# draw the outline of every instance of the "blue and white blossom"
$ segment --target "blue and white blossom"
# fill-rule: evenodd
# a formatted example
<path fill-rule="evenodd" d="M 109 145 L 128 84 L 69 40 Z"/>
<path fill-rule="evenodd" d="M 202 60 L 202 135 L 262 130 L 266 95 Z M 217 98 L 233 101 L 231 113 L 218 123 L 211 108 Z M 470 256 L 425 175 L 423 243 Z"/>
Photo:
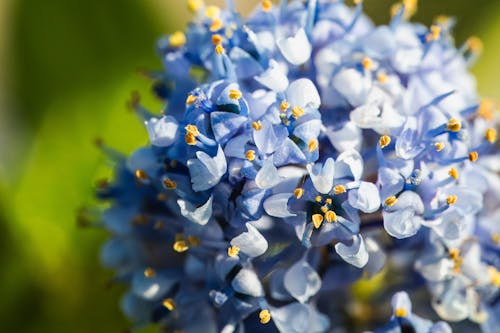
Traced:
<path fill-rule="evenodd" d="M 500 120 L 493 104 L 479 97 L 469 66 L 477 59 L 482 43 L 474 36 L 457 48 L 451 35 L 454 21 L 440 16 L 430 27 L 410 21 L 417 8 L 417 0 L 405 0 L 394 5 L 389 24 L 377 26 L 363 12 L 363 1 L 356 0 L 354 7 L 341 0 L 263 1 L 247 18 L 236 12 L 234 0 L 226 0 L 226 9 L 207 4 L 202 0 L 188 0 L 194 18 L 187 28 L 161 38 L 157 48 L 165 69 L 147 74 L 156 82 L 154 92 L 165 104 L 162 114 L 154 114 L 143 107 L 134 95 L 131 104 L 144 124 L 150 141 L 127 157 L 100 143 L 100 147 L 115 163 L 114 180 L 99 182 L 96 197 L 109 203 L 95 222 L 112 235 L 101 251 L 101 264 L 117 272 L 114 281 L 126 284 L 129 288 L 120 305 L 135 327 L 156 323 L 164 332 L 349 332 L 369 329 L 383 333 L 450 333 L 452 327 L 442 320 L 435 323 L 419 316 L 432 312 L 441 319 L 454 322 L 458 331 L 497 332 L 500 313 L 500 158 L 497 136 Z M 392 298 L 392 316 L 386 310 L 391 293 L 402 288 L 412 293 L 413 305 L 407 292 L 397 292 Z M 390 317 L 389 323 L 378 329 L 379 323 Z"/>

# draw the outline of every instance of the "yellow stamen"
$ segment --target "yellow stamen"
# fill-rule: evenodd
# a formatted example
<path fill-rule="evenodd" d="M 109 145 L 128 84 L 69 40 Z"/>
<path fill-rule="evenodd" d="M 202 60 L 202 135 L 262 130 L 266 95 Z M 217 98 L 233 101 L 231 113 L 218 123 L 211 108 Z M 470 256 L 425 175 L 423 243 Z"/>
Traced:
<path fill-rule="evenodd" d="M 236 246 L 232 245 L 234 246 L 229 247 L 227 251 L 228 255 L 228 256 L 233 257 L 237 257 L 240 251 L 240 248 Z"/>
<path fill-rule="evenodd" d="M 167 201 L 168 197 L 165 193 L 160 192 L 159 194 L 158 192 L 156 199 L 161 202 Z"/>
<path fill-rule="evenodd" d="M 470 51 L 476 54 L 478 54 L 482 53 L 483 49 L 483 43 L 480 38 L 479 38 L 475 36 L 472 36 L 467 39 L 466 44 Z"/>
<path fill-rule="evenodd" d="M 188 236 L 187 239 L 187 241 L 189 245 L 194 247 L 199 246 L 201 242 L 199 238 L 195 236 Z"/>
<path fill-rule="evenodd" d="M 196 145 L 196 140 L 195 136 L 191 133 L 187 133 L 185 136 L 185 140 L 186 144 L 191 145 Z"/>
<path fill-rule="evenodd" d="M 250 161 L 253 161 L 255 158 L 255 151 L 253 150 L 248 150 L 245 155 L 246 159 Z"/>
<path fill-rule="evenodd" d="M 175 252 L 181 253 L 186 251 L 190 248 L 189 247 L 186 241 L 182 236 L 182 235 L 178 236 L 176 236 L 176 240 L 173 245 L 173 248 Z"/>
<path fill-rule="evenodd" d="M 469 154 L 469 159 L 472 163 L 473 162 L 477 161 L 478 157 L 478 153 L 475 151 L 471 152 Z"/>
<path fill-rule="evenodd" d="M 353 0 L 353 3 L 356 5 L 363 3 L 363 0 Z"/>
<path fill-rule="evenodd" d="M 500 233 L 495 232 L 491 234 L 491 238 L 492 242 L 496 244 L 496 245 L 500 245 Z"/>
<path fill-rule="evenodd" d="M 368 57 L 364 57 L 361 63 L 364 69 L 367 70 L 372 70 L 374 67 L 373 61 Z"/>
<path fill-rule="evenodd" d="M 286 102 L 287 101 L 282 101 L 280 106 L 280 110 L 283 112 L 284 112 L 290 108 L 290 103 Z"/>
<path fill-rule="evenodd" d="M 260 311 L 259 316 L 260 321 L 262 324 L 266 324 L 270 321 L 271 317 L 270 311 L 266 309 Z"/>
<path fill-rule="evenodd" d="M 346 192 L 346 189 L 344 185 L 338 185 L 333 188 L 333 190 L 335 195 L 338 195 Z"/>
<path fill-rule="evenodd" d="M 164 186 L 168 189 L 171 190 L 176 189 L 177 187 L 177 183 L 174 181 L 168 178 L 165 178 L 163 181 Z"/>
<path fill-rule="evenodd" d="M 194 104 L 197 99 L 197 96 L 192 95 L 188 95 L 187 99 L 186 100 L 186 104 L 190 105 Z"/>
<path fill-rule="evenodd" d="M 462 126 L 460 121 L 454 118 L 451 118 L 448 122 L 446 129 L 449 131 L 454 132 L 459 132 Z"/>
<path fill-rule="evenodd" d="M 262 8 L 262 9 L 264 12 L 268 12 L 271 11 L 272 7 L 272 2 L 269 0 L 263 0 L 261 4 Z"/>
<path fill-rule="evenodd" d="M 405 309 L 401 308 L 397 308 L 394 312 L 394 314 L 396 317 L 403 318 L 407 316 L 407 311 Z"/>
<path fill-rule="evenodd" d="M 385 73 L 379 73 L 377 76 L 378 83 L 379 82 L 383 84 L 387 83 L 388 77 Z"/>
<path fill-rule="evenodd" d="M 204 6 L 204 4 L 203 0 L 188 0 L 188 9 L 193 12 L 196 12 Z"/>
<path fill-rule="evenodd" d="M 314 139 L 313 139 L 309 141 L 308 146 L 309 151 L 312 152 L 316 150 L 317 150 L 318 146 L 318 141 Z"/>
<path fill-rule="evenodd" d="M 211 32 L 213 32 L 221 30 L 223 28 L 223 24 L 222 20 L 218 19 L 214 19 L 209 28 Z"/>
<path fill-rule="evenodd" d="M 396 196 L 391 196 L 387 198 L 386 197 L 384 204 L 385 202 L 385 205 L 389 207 L 393 206 L 397 203 L 398 199 L 397 200 Z"/>
<path fill-rule="evenodd" d="M 135 171 L 135 175 L 137 179 L 143 181 L 148 180 L 148 176 L 146 172 L 144 170 L 138 169 Z"/>
<path fill-rule="evenodd" d="M 391 142 L 391 138 L 389 136 L 385 135 L 384 135 L 380 137 L 379 142 L 381 148 L 384 148 L 388 146 Z"/>
<path fill-rule="evenodd" d="M 460 256 L 460 250 L 457 248 L 452 248 L 448 250 L 448 252 L 450 257 L 453 261 L 453 270 L 455 273 L 459 273 L 460 271 L 460 267 L 462 263 L 463 260 Z"/>
<path fill-rule="evenodd" d="M 330 223 L 332 222 L 336 222 L 337 220 L 337 216 L 335 212 L 330 210 L 325 213 L 325 217 L 326 221 Z"/>
<path fill-rule="evenodd" d="M 418 4 L 418 0 L 403 0 L 403 4 L 405 7 L 405 17 L 408 18 L 414 15 L 417 11 Z"/>
<path fill-rule="evenodd" d="M 478 116 L 479 116 L 489 121 L 493 120 L 495 107 L 495 103 L 490 99 L 483 99 L 480 103 L 478 108 L 477 111 Z"/>
<path fill-rule="evenodd" d="M 428 42 L 433 41 L 435 41 L 439 39 L 441 34 L 441 27 L 437 25 L 432 25 L 430 28 L 430 32 L 427 36 L 426 38 Z"/>
<path fill-rule="evenodd" d="M 312 217 L 312 221 L 315 228 L 318 229 L 321 225 L 324 219 L 323 215 L 319 214 L 313 214 Z"/>
<path fill-rule="evenodd" d="M 496 141 L 497 137 L 497 133 L 496 129 L 492 128 L 488 128 L 486 131 L 485 136 L 486 140 L 491 143 L 494 143 Z"/>
<path fill-rule="evenodd" d="M 318 196 L 315 197 L 315 201 L 319 203 L 322 201 L 322 197 L 318 195 Z"/>
<path fill-rule="evenodd" d="M 450 257 L 454 260 L 460 257 L 460 250 L 457 248 L 450 248 L 448 251 Z"/>
<path fill-rule="evenodd" d="M 446 201 L 448 205 L 452 205 L 456 204 L 458 197 L 455 195 L 451 195 L 447 197 Z"/>
<path fill-rule="evenodd" d="M 221 10 L 219 7 L 212 5 L 210 6 L 208 6 L 205 11 L 205 15 L 209 18 L 213 20 L 218 18 L 220 15 Z"/>
<path fill-rule="evenodd" d="M 324 213 L 326 213 L 329 209 L 327 205 L 323 205 L 321 208 L 321 211 Z"/>
<path fill-rule="evenodd" d="M 225 51 L 224 47 L 223 46 L 219 44 L 219 46 L 218 44 L 215 48 L 215 52 L 220 55 L 221 53 L 222 55 Z"/>
<path fill-rule="evenodd" d="M 169 42 L 170 46 L 175 47 L 181 47 L 185 45 L 186 43 L 186 38 L 185 34 L 181 31 L 177 31 L 172 34 L 171 34 L 169 38 Z"/>
<path fill-rule="evenodd" d="M 325 198 L 325 203 L 329 205 L 331 205 L 333 201 L 332 200 L 331 198 L 327 198 L 326 200 Z"/>
<path fill-rule="evenodd" d="M 217 45 L 222 43 L 223 41 L 223 37 L 219 34 L 214 34 L 213 36 L 212 34 L 211 40 L 214 45 Z"/>
<path fill-rule="evenodd" d="M 296 188 L 294 191 L 294 196 L 298 199 L 299 199 L 303 196 L 304 192 L 304 189 L 302 188 Z"/>
<path fill-rule="evenodd" d="M 156 276 L 156 271 L 152 268 L 146 268 L 144 271 L 144 276 L 147 278 L 151 278 Z"/>
<path fill-rule="evenodd" d="M 445 144 L 442 142 L 438 142 L 434 144 L 435 147 L 437 152 L 438 152 L 442 151 L 445 147 Z"/>
<path fill-rule="evenodd" d="M 256 122 L 251 123 L 253 124 L 251 125 L 254 130 L 258 131 L 262 129 L 262 124 L 260 120 Z"/>
<path fill-rule="evenodd" d="M 496 287 L 500 287 L 500 273 L 495 267 L 491 266 L 488 267 L 488 271 L 491 281 L 491 283 Z"/>
<path fill-rule="evenodd" d="M 304 110 L 300 107 L 296 106 L 292 108 L 292 116 L 296 119 L 304 115 Z"/>
<path fill-rule="evenodd" d="M 234 89 L 230 89 L 229 92 L 229 96 L 231 99 L 238 100 L 242 97 L 242 95 L 241 91 Z"/>
<path fill-rule="evenodd" d="M 174 310 L 176 306 L 174 300 L 171 298 L 167 298 L 162 302 L 163 306 L 169 310 L 169 311 L 173 311 Z"/>
<path fill-rule="evenodd" d="M 455 179 L 458 179 L 459 177 L 458 170 L 457 172 L 456 168 L 451 168 L 448 173 L 449 176 Z"/>
<path fill-rule="evenodd" d="M 196 125 L 187 125 L 185 128 L 186 132 L 191 134 L 196 137 L 197 136 L 200 134 L 198 129 Z"/>

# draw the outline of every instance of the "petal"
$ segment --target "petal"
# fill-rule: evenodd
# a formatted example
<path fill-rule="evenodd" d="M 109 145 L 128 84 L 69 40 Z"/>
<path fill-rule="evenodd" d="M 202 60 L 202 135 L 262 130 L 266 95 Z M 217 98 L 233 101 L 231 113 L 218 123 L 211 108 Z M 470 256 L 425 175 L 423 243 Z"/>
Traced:
<path fill-rule="evenodd" d="M 406 208 L 391 212 L 383 211 L 384 227 L 388 234 L 396 238 L 400 239 L 410 237 L 416 234 L 420 228 L 421 224 L 421 218 L 415 215 L 415 211 L 410 208 Z"/>
<path fill-rule="evenodd" d="M 296 214 L 291 213 L 288 208 L 288 203 L 289 199 L 293 196 L 293 193 L 280 193 L 270 197 L 265 201 L 263 205 L 266 212 L 270 216 L 282 218 L 296 216 Z"/>
<path fill-rule="evenodd" d="M 363 169 L 363 161 L 361 155 L 355 150 L 349 150 L 340 154 L 335 164 L 335 178 L 337 179 L 349 177 L 356 181 L 362 179 Z"/>
<path fill-rule="evenodd" d="M 162 273 L 158 273 L 153 277 L 146 277 L 143 271 L 135 272 L 132 279 L 131 288 L 135 295 L 144 299 L 154 301 L 160 300 L 172 287 L 177 281 L 173 275 L 166 275 Z"/>
<path fill-rule="evenodd" d="M 395 293 L 392 298 L 391 303 L 393 311 L 395 311 L 398 309 L 403 309 L 409 316 L 412 312 L 412 306 L 411 301 L 407 293 L 403 291 L 402 291 Z"/>
<path fill-rule="evenodd" d="M 277 41 L 277 45 L 282 54 L 287 61 L 294 65 L 301 65 L 308 61 L 311 55 L 311 45 L 304 30 L 305 29 L 300 28 L 294 36 L 284 39 L 280 39 Z"/>
<path fill-rule="evenodd" d="M 354 69 L 344 69 L 339 72 L 333 79 L 333 86 L 352 106 L 356 107 L 361 105 L 365 103 L 369 89 L 370 84 L 363 76 L 360 72 Z"/>
<path fill-rule="evenodd" d="M 300 302 L 303 303 L 307 302 L 309 298 L 315 295 L 321 287 L 321 279 L 315 270 L 305 261 L 305 260 L 301 260 L 288 269 L 284 277 L 284 285 L 286 290 L 296 299 Z"/>
<path fill-rule="evenodd" d="M 239 247 L 241 251 L 250 257 L 256 257 L 261 255 L 266 252 L 268 247 L 268 243 L 266 239 L 261 234 L 258 230 L 249 223 L 245 223 L 248 231 L 241 234 L 231 240 L 231 245 Z"/>
<path fill-rule="evenodd" d="M 354 235 L 352 239 L 352 245 L 347 245 L 341 242 L 340 242 L 335 245 L 335 249 L 338 255 L 344 260 L 350 264 L 356 267 L 361 268 L 365 266 L 368 261 L 368 253 L 365 247 L 364 241 L 361 235 Z"/>
<path fill-rule="evenodd" d="M 362 133 L 360 129 L 354 122 L 347 121 L 344 126 L 339 129 L 335 130 L 331 128 L 327 128 L 326 134 L 332 144 L 339 152 L 343 152 L 349 150 L 359 150 L 361 146 L 362 138 Z"/>
<path fill-rule="evenodd" d="M 222 149 L 219 145 L 217 154 L 214 158 L 211 157 L 203 151 L 196 152 L 197 159 L 192 159 L 188 160 L 187 165 L 188 166 L 193 190 L 197 192 L 209 189 L 218 184 L 221 178 L 227 172 L 227 166 L 225 157 Z"/>
<path fill-rule="evenodd" d="M 247 123 L 247 118 L 234 113 L 228 112 L 212 112 L 210 115 L 212 129 L 214 133 L 215 138 L 219 144 L 225 144 L 228 140 L 236 134 L 243 124 Z"/>
<path fill-rule="evenodd" d="M 348 198 L 349 202 L 351 206 L 360 210 L 366 213 L 372 213 L 378 210 L 381 203 L 378 189 L 376 185 L 372 183 L 368 182 L 361 182 L 359 188 L 349 191 Z"/>
<path fill-rule="evenodd" d="M 235 277 L 231 283 L 232 288 L 237 292 L 247 295 L 255 297 L 260 297 L 264 295 L 264 291 L 261 283 L 254 271 L 246 268 L 242 268 Z"/>
<path fill-rule="evenodd" d="M 255 80 L 266 87 L 276 92 L 281 92 L 287 89 L 289 82 L 287 76 L 280 68 L 278 63 L 274 60 L 270 60 L 269 64 L 269 68 L 264 72 L 258 76 L 255 77 Z"/>
<path fill-rule="evenodd" d="M 292 303 L 279 308 L 271 308 L 271 315 L 274 322 L 280 333 L 320 333 L 325 332 L 329 329 L 330 323 L 328 318 L 318 312 L 309 305 L 297 303 Z"/>
<path fill-rule="evenodd" d="M 281 182 L 281 177 L 279 176 L 277 168 L 274 166 L 272 158 L 268 158 L 270 159 L 265 160 L 255 179 L 257 186 L 262 189 L 268 189 L 273 187 Z"/>
<path fill-rule="evenodd" d="M 292 82 L 288 88 L 286 92 L 287 100 L 291 105 L 292 107 L 297 106 L 304 108 L 308 108 L 318 109 L 321 103 L 320 96 L 316 87 L 312 81 L 306 78 L 302 78 Z"/>
<path fill-rule="evenodd" d="M 167 147 L 171 145 L 175 140 L 177 135 L 178 125 L 177 121 L 174 117 L 170 116 L 165 116 L 159 119 L 153 117 L 146 121 L 145 120 L 145 124 L 147 129 L 151 144 L 155 146 L 163 147 Z"/>
<path fill-rule="evenodd" d="M 197 207 L 191 203 L 187 201 L 181 199 L 177 200 L 177 202 L 181 210 L 181 214 L 190 221 L 200 225 L 206 225 L 210 219 L 212 215 L 212 208 L 213 196 L 210 196 L 206 203 L 199 207 Z"/>
<path fill-rule="evenodd" d="M 328 158 L 324 164 L 318 163 L 313 165 L 309 164 L 306 166 L 314 186 L 317 191 L 323 194 L 329 193 L 332 190 L 335 170 L 335 163 L 332 158 Z"/>

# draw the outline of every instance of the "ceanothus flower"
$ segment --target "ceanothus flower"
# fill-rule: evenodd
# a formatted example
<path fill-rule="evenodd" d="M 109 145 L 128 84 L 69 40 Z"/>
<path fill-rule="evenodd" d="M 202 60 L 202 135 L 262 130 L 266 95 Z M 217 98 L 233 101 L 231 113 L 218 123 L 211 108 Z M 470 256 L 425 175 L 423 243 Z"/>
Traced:
<path fill-rule="evenodd" d="M 100 253 L 103 265 L 115 271 L 115 281 L 129 286 L 120 306 L 136 327 L 156 323 L 164 332 L 350 332 L 376 328 L 385 317 L 383 301 L 397 289 L 425 295 L 414 298 L 413 307 L 406 292 L 397 292 L 392 299 L 392 315 L 388 324 L 373 332 L 451 333 L 448 323 L 425 320 L 414 312 L 458 322 L 455 327 L 462 332 L 470 327 L 493 333 L 498 326 L 500 307 L 500 229 L 498 204 L 500 200 L 500 156 L 496 139 L 500 118 L 492 103 L 479 97 L 469 67 L 475 62 L 483 45 L 474 36 L 457 48 L 451 35 L 454 20 L 441 16 L 429 27 L 410 21 L 417 8 L 417 0 L 405 0 L 393 6 L 389 24 L 377 26 L 363 12 L 363 0 L 354 0 L 354 7 L 341 0 L 278 1 L 263 0 L 248 17 L 238 14 L 233 0 L 227 0 L 225 9 L 198 0 L 188 0 L 193 18 L 185 31 L 177 31 L 160 39 L 157 47 L 164 69 L 145 73 L 154 80 L 153 92 L 165 105 L 160 115 L 146 109 L 135 94 L 130 104 L 144 124 L 150 143 L 126 156 L 99 142 L 101 149 L 115 164 L 114 180 L 98 182 L 97 197 L 107 203 L 98 215 L 90 211 L 85 216 L 112 234 Z"/>

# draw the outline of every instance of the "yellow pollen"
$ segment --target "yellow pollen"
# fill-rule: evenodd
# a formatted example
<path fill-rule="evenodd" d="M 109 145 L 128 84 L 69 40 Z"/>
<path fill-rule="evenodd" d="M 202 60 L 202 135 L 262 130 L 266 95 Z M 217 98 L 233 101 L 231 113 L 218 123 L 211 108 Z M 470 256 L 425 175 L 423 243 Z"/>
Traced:
<path fill-rule="evenodd" d="M 222 43 L 223 41 L 223 37 L 219 34 L 214 34 L 213 36 L 212 34 L 211 40 L 214 45 L 217 45 Z"/>
<path fill-rule="evenodd" d="M 231 99 L 238 100 L 242 97 L 242 93 L 238 90 L 234 89 L 230 89 L 229 92 L 229 96 Z"/>
<path fill-rule="evenodd" d="M 363 2 L 363 0 L 353 0 L 353 3 L 357 5 L 360 4 L 364 3 Z"/>
<path fill-rule="evenodd" d="M 323 215 L 319 214 L 313 214 L 312 217 L 312 221 L 315 228 L 318 229 L 321 225 L 324 219 Z"/>
<path fill-rule="evenodd" d="M 168 196 L 164 193 L 158 193 L 156 199 L 161 202 L 166 201 L 168 198 Z"/>
<path fill-rule="evenodd" d="M 258 131 L 262 129 L 262 124 L 260 120 L 256 122 L 251 123 L 253 124 L 251 125 L 254 130 Z"/>
<path fill-rule="evenodd" d="M 436 25 L 432 25 L 430 28 L 430 32 L 427 36 L 427 40 L 428 42 L 433 41 L 435 41 L 439 39 L 441 34 L 441 27 Z"/>
<path fill-rule="evenodd" d="M 304 192 L 304 189 L 302 188 L 296 188 L 294 191 L 294 196 L 298 199 L 299 199 L 303 196 Z"/>
<path fill-rule="evenodd" d="M 315 199 L 316 202 L 320 203 L 322 201 L 322 197 L 320 196 L 316 196 Z"/>
<path fill-rule="evenodd" d="M 214 19 L 209 28 L 211 32 L 213 32 L 221 30 L 223 27 L 223 22 L 219 19 Z"/>
<path fill-rule="evenodd" d="M 188 95 L 187 99 L 186 100 L 186 104 L 190 105 L 194 104 L 197 99 L 197 97 L 193 95 Z"/>
<path fill-rule="evenodd" d="M 333 201 L 332 200 L 331 198 L 327 198 L 326 200 L 325 198 L 325 203 L 329 205 L 331 205 Z"/>
<path fill-rule="evenodd" d="M 137 179 L 143 181 L 148 180 L 148 176 L 146 172 L 144 170 L 138 169 L 135 171 L 135 175 Z"/>
<path fill-rule="evenodd" d="M 190 248 L 189 247 L 187 243 L 183 238 L 177 237 L 178 239 L 174 242 L 173 247 L 174 251 L 181 253 L 186 251 Z"/>
<path fill-rule="evenodd" d="M 253 150 L 248 150 L 245 155 L 246 159 L 250 161 L 253 161 L 255 158 L 255 151 Z"/>
<path fill-rule="evenodd" d="M 391 196 L 387 198 L 386 197 L 384 204 L 385 202 L 385 205 L 389 207 L 393 206 L 397 203 L 398 199 L 397 200 L 396 196 Z"/>
<path fill-rule="evenodd" d="M 448 122 L 446 129 L 449 131 L 454 132 L 459 132 L 462 126 L 460 121 L 454 118 L 451 118 Z"/>
<path fill-rule="evenodd" d="M 451 259 L 455 260 L 460 257 L 460 250 L 457 248 L 450 248 L 448 251 L 450 258 L 453 258 Z"/>
<path fill-rule="evenodd" d="M 237 257 L 240 251 L 240 248 L 236 246 L 232 245 L 234 246 L 229 247 L 227 251 L 228 255 L 229 256 L 235 258 L 233 257 Z"/>
<path fill-rule="evenodd" d="M 495 103 L 490 99 L 483 99 L 480 103 L 478 108 L 477 111 L 478 116 L 479 116 L 489 121 L 493 120 L 495 107 Z"/>
<path fill-rule="evenodd" d="M 499 245 L 500 245 L 500 233 L 495 232 L 491 234 L 491 239 L 494 244 Z"/>
<path fill-rule="evenodd" d="M 199 238 L 195 236 L 188 236 L 187 239 L 188 244 L 194 247 L 199 246 L 201 242 Z"/>
<path fill-rule="evenodd" d="M 478 153 L 475 151 L 471 152 L 469 154 L 469 159 L 472 163 L 473 162 L 477 161 L 478 157 Z"/>
<path fill-rule="evenodd" d="M 186 38 L 185 34 L 181 31 L 177 31 L 170 35 L 169 40 L 169 44 L 173 47 L 181 47 L 185 45 L 186 43 Z"/>
<path fill-rule="evenodd" d="M 327 205 L 323 205 L 321 208 L 321 211 L 324 213 L 326 213 L 329 209 Z"/>
<path fill-rule="evenodd" d="M 410 16 L 414 15 L 416 13 L 418 4 L 418 0 L 403 0 L 403 4 L 405 7 L 405 12 Z"/>
<path fill-rule="evenodd" d="M 309 141 L 308 146 L 309 151 L 312 152 L 316 150 L 317 150 L 318 146 L 318 141 L 314 139 L 313 139 Z"/>
<path fill-rule="evenodd" d="M 485 137 L 488 142 L 493 143 L 496 141 L 497 137 L 497 133 L 496 129 L 492 128 L 488 128 L 485 133 Z"/>
<path fill-rule="evenodd" d="M 162 302 L 163 306 L 169 310 L 170 311 L 174 310 L 176 306 L 174 300 L 171 298 L 167 298 Z"/>
<path fill-rule="evenodd" d="M 196 125 L 187 125 L 185 128 L 186 132 L 191 134 L 196 137 L 197 136 L 200 134 L 198 129 Z"/>
<path fill-rule="evenodd" d="M 445 144 L 442 142 L 438 142 L 434 144 L 435 147 L 437 152 L 438 152 L 442 151 L 445 147 Z"/>
<path fill-rule="evenodd" d="M 196 12 L 204 6 L 204 4 L 203 0 L 188 0 L 188 9 L 193 12 Z"/>
<path fill-rule="evenodd" d="M 270 311 L 266 309 L 260 311 L 259 316 L 260 321 L 262 324 L 266 324 L 270 321 L 271 317 Z"/>
<path fill-rule="evenodd" d="M 338 185 L 333 188 L 333 190 L 335 195 L 338 195 L 346 192 L 346 189 L 344 185 Z"/>
<path fill-rule="evenodd" d="M 330 223 L 332 222 L 336 222 L 337 220 L 337 216 L 335 212 L 330 210 L 325 213 L 325 217 L 326 221 Z"/>
<path fill-rule="evenodd" d="M 497 287 L 500 287 L 500 273 L 495 267 L 491 266 L 489 266 L 488 269 L 488 271 L 491 281 L 492 284 Z"/>
<path fill-rule="evenodd" d="M 218 18 L 220 15 L 221 10 L 219 7 L 212 5 L 210 6 L 208 6 L 205 11 L 205 15 L 209 18 L 213 20 Z"/>
<path fill-rule="evenodd" d="M 379 82 L 383 84 L 387 83 L 388 78 L 386 74 L 382 73 L 379 73 L 377 76 L 378 83 Z"/>
<path fill-rule="evenodd" d="M 391 138 L 389 136 L 385 135 L 383 136 L 381 136 L 379 140 L 380 147 L 383 148 L 387 147 L 391 142 Z"/>
<path fill-rule="evenodd" d="M 222 55 L 225 51 L 224 47 L 223 46 L 219 44 L 219 46 L 218 44 L 215 48 L 215 52 L 220 55 L 221 53 Z"/>
<path fill-rule="evenodd" d="M 363 68 L 366 70 L 372 70 L 374 66 L 373 61 L 368 57 L 364 57 L 361 63 L 362 63 Z"/>
<path fill-rule="evenodd" d="M 168 178 L 165 178 L 163 181 L 164 186 L 168 189 L 171 190 L 178 188 L 176 182 Z"/>
<path fill-rule="evenodd" d="M 397 317 L 402 318 L 407 316 L 407 311 L 405 309 L 401 308 L 397 308 L 394 312 L 394 315 Z"/>
<path fill-rule="evenodd" d="M 196 145 L 196 140 L 195 136 L 191 133 L 187 133 L 185 136 L 185 140 L 186 144 L 191 145 Z"/>
<path fill-rule="evenodd" d="M 456 204 L 458 197 L 455 195 L 451 195 L 447 197 L 446 201 L 448 205 L 452 205 Z"/>
<path fill-rule="evenodd" d="M 292 116 L 296 119 L 304 115 L 304 110 L 300 107 L 296 106 L 292 108 Z"/>
<path fill-rule="evenodd" d="M 151 278 L 156 276 L 156 271 L 154 269 L 150 268 L 146 268 L 144 271 L 144 276 L 147 278 Z"/>
<path fill-rule="evenodd" d="M 456 168 L 451 168 L 448 173 L 449 176 L 455 179 L 458 179 L 459 177 L 458 170 L 457 172 Z"/>
<path fill-rule="evenodd" d="M 482 53 L 483 47 L 483 43 L 480 38 L 479 38 L 475 36 L 472 36 L 467 39 L 466 44 L 468 48 L 472 52 L 476 54 L 478 54 Z"/>
<path fill-rule="evenodd" d="M 284 112 L 290 108 L 290 103 L 286 102 L 287 101 L 282 101 L 280 106 L 280 110 L 283 112 Z"/>
<path fill-rule="evenodd" d="M 262 8 L 263 11 L 267 12 L 271 11 L 272 7 L 272 2 L 269 0 L 263 0 L 261 4 Z"/>

